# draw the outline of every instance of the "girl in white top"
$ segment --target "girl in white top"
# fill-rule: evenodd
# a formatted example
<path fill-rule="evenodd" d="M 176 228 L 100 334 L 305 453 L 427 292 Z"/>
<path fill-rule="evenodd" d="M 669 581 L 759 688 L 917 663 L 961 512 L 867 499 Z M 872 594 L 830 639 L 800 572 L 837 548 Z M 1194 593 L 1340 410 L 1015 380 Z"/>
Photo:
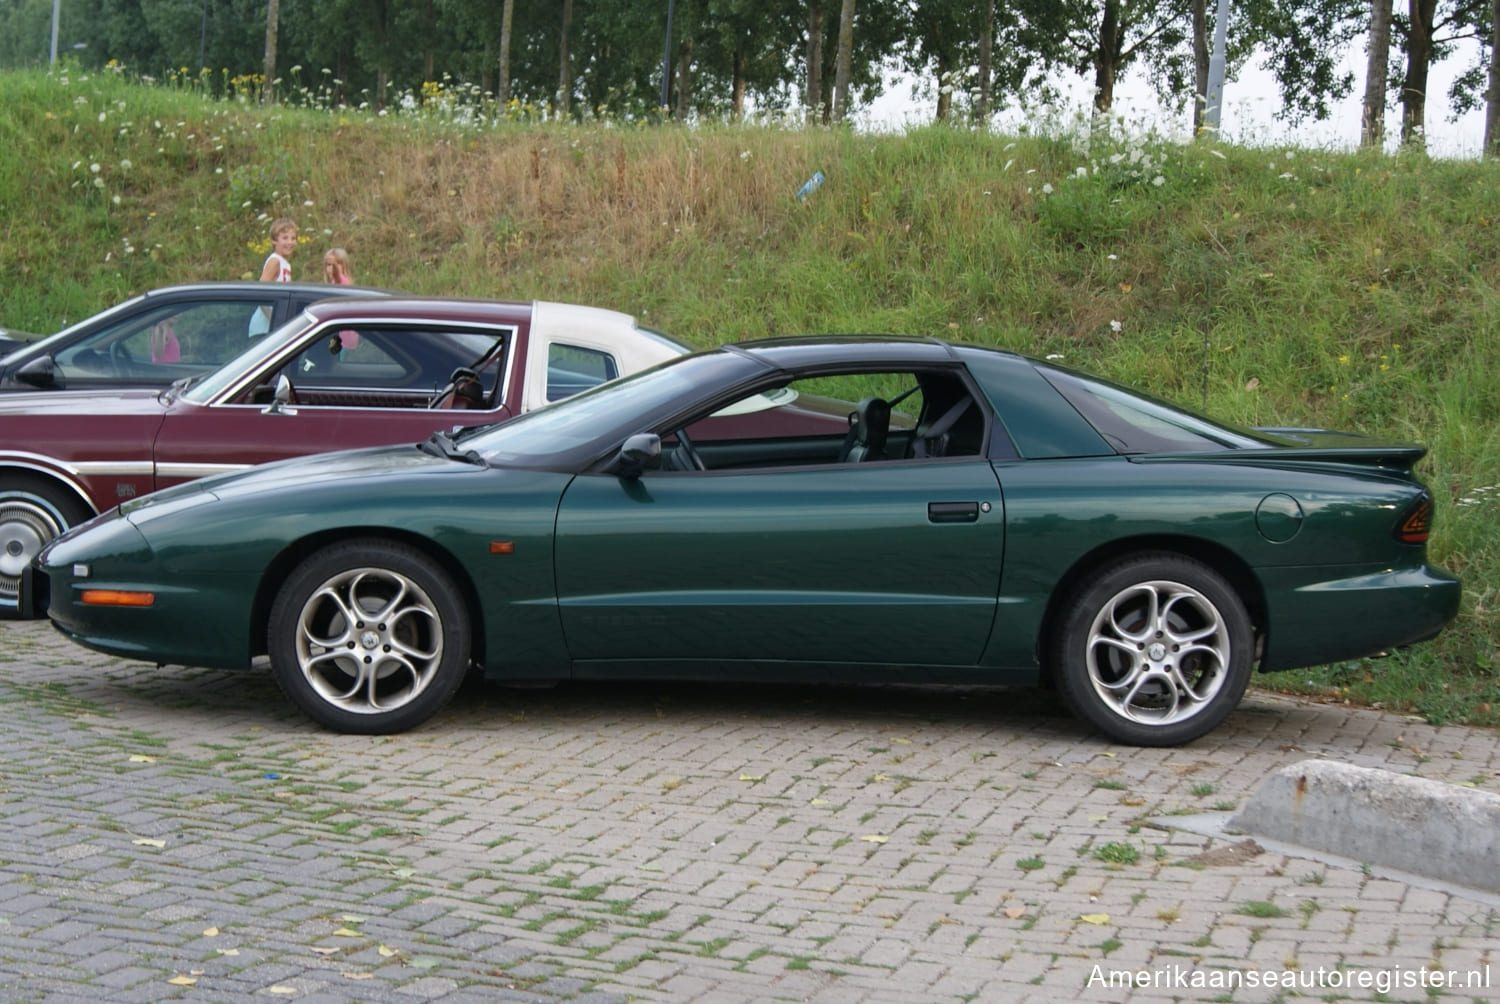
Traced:
<path fill-rule="evenodd" d="M 297 241 L 297 225 L 289 218 L 281 218 L 274 221 L 271 226 L 271 235 L 273 250 L 266 260 L 260 277 L 260 281 L 289 282 L 293 279 L 288 257 L 295 249 Z"/>

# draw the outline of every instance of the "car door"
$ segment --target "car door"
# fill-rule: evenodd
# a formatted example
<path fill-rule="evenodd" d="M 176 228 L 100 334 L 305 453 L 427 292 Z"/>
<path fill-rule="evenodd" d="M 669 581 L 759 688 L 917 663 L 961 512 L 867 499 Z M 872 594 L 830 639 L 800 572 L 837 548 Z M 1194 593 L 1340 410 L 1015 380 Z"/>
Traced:
<path fill-rule="evenodd" d="M 510 418 L 508 404 L 498 398 L 511 329 L 392 324 L 316 330 L 305 339 L 300 352 L 257 375 L 246 390 L 231 398 L 205 405 L 179 400 L 169 409 L 155 444 L 156 488 L 242 466 L 337 449 L 420 442 L 437 430 Z M 483 401 L 477 409 L 458 411 L 428 406 L 443 389 L 456 366 L 482 360 Z M 284 404 L 272 401 L 274 386 L 281 375 L 289 378 L 294 396 Z"/>
<path fill-rule="evenodd" d="M 576 660 L 776 660 L 969 666 L 979 660 L 993 625 L 1004 550 L 1004 513 L 999 483 L 986 457 L 738 471 L 652 472 L 636 478 L 586 474 L 574 480 L 559 505 L 555 551 L 560 611 L 570 651 Z"/>

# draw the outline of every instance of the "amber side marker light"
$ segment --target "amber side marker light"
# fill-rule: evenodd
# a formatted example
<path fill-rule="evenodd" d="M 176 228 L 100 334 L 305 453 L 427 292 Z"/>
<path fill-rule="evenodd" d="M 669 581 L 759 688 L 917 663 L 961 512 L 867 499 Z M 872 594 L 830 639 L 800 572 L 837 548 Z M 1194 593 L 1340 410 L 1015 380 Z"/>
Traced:
<path fill-rule="evenodd" d="M 101 589 L 86 589 L 81 592 L 80 601 L 86 605 L 138 607 L 148 607 L 154 605 L 155 593 L 147 592 Z"/>
<path fill-rule="evenodd" d="M 1433 507 L 1430 498 L 1424 498 L 1419 501 L 1403 516 L 1396 529 L 1397 539 L 1407 543 L 1424 543 L 1428 541 L 1432 525 Z"/>
<path fill-rule="evenodd" d="M 489 546 L 490 554 L 514 554 L 514 543 L 511 541 L 492 541 Z"/>

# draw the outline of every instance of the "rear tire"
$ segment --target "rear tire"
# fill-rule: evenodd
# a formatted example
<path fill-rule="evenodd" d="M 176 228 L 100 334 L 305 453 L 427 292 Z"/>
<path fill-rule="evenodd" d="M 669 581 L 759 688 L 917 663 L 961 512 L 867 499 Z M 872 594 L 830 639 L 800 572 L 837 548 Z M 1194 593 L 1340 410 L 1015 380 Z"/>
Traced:
<path fill-rule="evenodd" d="M 1221 724 L 1242 698 L 1253 665 L 1254 631 L 1242 600 L 1222 577 L 1202 562 L 1170 553 L 1146 553 L 1119 561 L 1096 574 L 1069 599 L 1051 650 L 1060 694 L 1076 714 L 1117 742 L 1140 746 L 1174 746 L 1197 739 Z"/>
<path fill-rule="evenodd" d="M 448 574 L 415 547 L 387 541 L 369 540 L 337 543 L 314 553 L 293 571 L 279 589 L 270 614 L 268 640 L 273 677 L 294 705 L 320 724 L 335 731 L 359 734 L 390 734 L 413 728 L 434 715 L 453 695 L 468 668 L 471 642 L 467 607 Z"/>
<path fill-rule="evenodd" d="M 61 487 L 36 477 L 23 476 L 0 480 L 0 609 L 13 614 L 18 606 L 21 572 L 47 544 L 71 527 L 89 518 L 90 513 L 77 498 L 71 496 Z"/>

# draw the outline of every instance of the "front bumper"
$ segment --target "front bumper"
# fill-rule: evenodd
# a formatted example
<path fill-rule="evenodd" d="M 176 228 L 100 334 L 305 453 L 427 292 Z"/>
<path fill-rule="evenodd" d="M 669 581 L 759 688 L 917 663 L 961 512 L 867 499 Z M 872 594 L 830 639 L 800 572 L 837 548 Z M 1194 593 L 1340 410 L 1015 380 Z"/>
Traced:
<path fill-rule="evenodd" d="M 20 579 L 17 606 L 0 608 L 0 617 L 19 619 L 41 619 L 46 617 L 50 596 L 50 582 L 46 573 L 33 564 L 22 569 Z"/>

